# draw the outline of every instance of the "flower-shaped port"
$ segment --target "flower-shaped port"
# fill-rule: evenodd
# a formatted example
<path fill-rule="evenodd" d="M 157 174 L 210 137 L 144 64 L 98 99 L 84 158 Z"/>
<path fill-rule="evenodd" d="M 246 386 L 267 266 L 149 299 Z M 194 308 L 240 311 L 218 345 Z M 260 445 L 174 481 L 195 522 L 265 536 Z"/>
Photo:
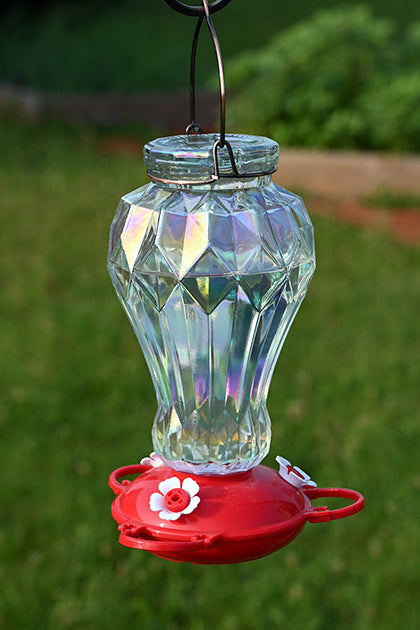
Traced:
<path fill-rule="evenodd" d="M 172 521 L 176 520 L 182 515 L 190 514 L 200 504 L 200 499 L 197 495 L 199 491 L 199 486 L 193 479 L 189 478 L 184 479 L 181 486 L 180 478 L 172 477 L 161 482 L 158 487 L 160 491 L 153 493 L 150 497 L 150 509 L 155 512 L 159 512 L 159 517 L 164 520 Z"/>
<path fill-rule="evenodd" d="M 288 460 L 281 456 L 277 456 L 276 459 L 280 466 L 279 475 L 289 483 L 295 487 L 299 488 L 303 486 L 308 486 L 317 487 L 317 484 L 311 480 L 310 476 L 306 474 L 303 470 L 296 466 L 292 466 Z"/>
<path fill-rule="evenodd" d="M 155 468 L 156 467 L 163 465 L 163 462 L 155 452 L 152 452 L 149 457 L 142 458 L 140 462 L 143 466 L 144 465 L 150 466 Z"/>

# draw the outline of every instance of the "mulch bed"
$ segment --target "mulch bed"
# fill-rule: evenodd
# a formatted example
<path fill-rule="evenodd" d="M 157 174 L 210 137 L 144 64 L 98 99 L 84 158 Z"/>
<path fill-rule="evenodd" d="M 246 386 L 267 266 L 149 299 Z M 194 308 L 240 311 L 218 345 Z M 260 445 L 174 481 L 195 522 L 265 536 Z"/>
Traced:
<path fill-rule="evenodd" d="M 365 229 L 372 229 L 384 231 L 400 243 L 411 245 L 420 245 L 420 208 L 395 208 L 391 209 L 368 206 L 356 199 L 333 199 L 326 197 L 315 196 L 307 203 L 311 213 L 322 215 Z"/>

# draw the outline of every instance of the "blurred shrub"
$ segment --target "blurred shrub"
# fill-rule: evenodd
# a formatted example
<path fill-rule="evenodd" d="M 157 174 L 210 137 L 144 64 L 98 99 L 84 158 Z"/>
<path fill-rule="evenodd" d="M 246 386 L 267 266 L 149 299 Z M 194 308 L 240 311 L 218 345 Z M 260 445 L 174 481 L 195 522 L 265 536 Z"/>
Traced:
<path fill-rule="evenodd" d="M 371 90 L 363 96 L 361 110 L 363 119 L 367 122 L 366 138 L 366 146 L 381 150 L 410 151 L 415 152 L 420 150 L 420 71 L 409 71 L 400 74 L 377 86 L 375 91 Z"/>
<path fill-rule="evenodd" d="M 311 19 L 282 32 L 260 51 L 241 55 L 227 65 L 228 84 L 235 90 L 236 96 L 229 111 L 231 125 L 275 137 L 281 144 L 308 146 L 420 151 L 420 71 L 416 70 L 420 55 L 420 25 L 413 26 L 407 36 L 401 37 L 389 20 L 374 18 L 365 5 L 319 12 Z"/>

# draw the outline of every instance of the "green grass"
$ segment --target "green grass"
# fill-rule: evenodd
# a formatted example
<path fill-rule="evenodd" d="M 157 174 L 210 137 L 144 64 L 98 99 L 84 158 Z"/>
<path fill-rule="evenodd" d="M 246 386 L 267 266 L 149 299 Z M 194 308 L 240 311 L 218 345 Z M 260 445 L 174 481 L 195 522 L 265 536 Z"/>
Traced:
<path fill-rule="evenodd" d="M 307 526 L 294 544 L 265 559 L 241 565 L 206 567 L 175 564 L 118 545 L 116 525 L 110 515 L 111 494 L 106 478 L 114 467 L 136 462 L 151 450 L 150 432 L 156 404 L 153 389 L 135 338 L 114 294 L 105 269 L 108 228 L 120 195 L 146 182 L 140 160 L 101 154 L 96 133 L 53 126 L 29 127 L 1 122 L 0 176 L 2 243 L 0 250 L 1 277 L 0 455 L 3 462 L 1 496 L 0 555 L 0 627 L 27 630 L 142 628 L 146 630 L 252 630 L 256 628 L 384 630 L 417 630 L 420 564 L 417 552 L 420 499 L 418 399 L 418 342 L 419 250 L 395 244 L 381 233 L 360 230 L 315 217 L 318 266 L 311 288 L 284 347 L 273 380 L 268 404 L 273 422 L 273 443 L 267 463 L 273 466 L 276 453 L 284 455 L 309 472 L 320 485 L 352 486 L 366 494 L 366 510 L 352 519 Z"/>
<path fill-rule="evenodd" d="M 117 4 L 88 2 L 55 9 L 43 14 L 34 12 L 31 19 L 27 19 L 15 9 L 2 19 L 0 26 L 0 79 L 54 91 L 94 90 L 117 91 L 139 91 L 147 89 L 186 89 L 188 80 L 189 54 L 195 21 L 172 10 L 161 0 L 122 0 Z M 300 20 L 305 20 L 321 8 L 336 7 L 334 0 L 303 0 L 293 3 L 282 3 L 277 0 L 267 0 L 257 9 L 254 0 L 234 0 L 221 12 L 214 15 L 214 21 L 221 43 L 223 55 L 227 59 L 246 50 L 255 50 L 263 46 L 272 35 Z M 409 7 L 389 0 L 371 0 L 367 3 L 377 16 L 392 18 L 400 28 L 420 19 L 420 5 L 412 2 Z M 199 47 L 198 80 L 202 85 L 217 70 L 209 34 L 204 32 Z M 348 0 L 343 5 L 353 4 Z"/>

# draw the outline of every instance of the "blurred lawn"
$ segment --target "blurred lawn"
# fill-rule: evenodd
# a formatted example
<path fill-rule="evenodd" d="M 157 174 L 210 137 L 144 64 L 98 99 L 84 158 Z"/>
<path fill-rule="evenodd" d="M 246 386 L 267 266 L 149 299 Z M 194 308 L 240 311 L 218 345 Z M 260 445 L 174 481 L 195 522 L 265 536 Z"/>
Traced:
<path fill-rule="evenodd" d="M 121 0 L 117 3 L 90 0 L 86 2 L 70 3 L 43 13 L 33 11 L 30 18 L 25 17 L 14 4 L 0 22 L 0 80 L 55 91 L 121 91 L 162 90 L 174 88 L 187 89 L 190 48 L 196 21 L 172 10 L 161 0 Z M 213 16 L 225 60 L 244 51 L 255 50 L 265 45 L 274 34 L 301 20 L 305 20 L 320 9 L 337 7 L 335 0 L 301 0 L 289 3 L 267 0 L 257 6 L 253 0 L 234 0 L 222 11 Z M 382 0 L 369 0 L 363 3 L 371 7 L 374 15 L 392 19 L 400 28 L 420 19 L 420 3 L 406 1 Z M 216 71 L 214 52 L 208 33 L 203 33 L 198 52 L 197 81 L 203 85 Z M 354 4 L 351 0 L 342 0 L 341 5 L 346 6 Z"/>
<path fill-rule="evenodd" d="M 269 403 L 273 424 L 273 444 L 267 463 L 273 466 L 276 453 L 284 455 L 310 473 L 321 486 L 333 485 L 357 488 L 366 495 L 366 510 L 352 519 L 308 526 L 292 545 L 265 559 L 240 565 L 208 567 L 174 564 L 118 545 L 116 525 L 110 515 L 111 494 L 106 478 L 114 467 L 136 462 L 151 450 L 150 432 L 156 405 L 152 386 L 136 340 L 114 294 L 105 269 L 108 227 L 121 194 L 146 182 L 140 160 L 102 154 L 95 132 L 51 126 L 27 127 L 10 122 L 1 124 L 0 180 L 1 204 L 0 419 L 2 472 L 0 543 L 0 627 L 16 630 L 143 628 L 176 630 L 283 628 L 287 630 L 371 630 L 417 630 L 420 563 L 417 552 L 420 505 L 418 394 L 419 250 L 395 244 L 380 233 L 361 231 L 315 217 L 318 266 L 309 294 L 290 333 L 273 379 Z"/>

